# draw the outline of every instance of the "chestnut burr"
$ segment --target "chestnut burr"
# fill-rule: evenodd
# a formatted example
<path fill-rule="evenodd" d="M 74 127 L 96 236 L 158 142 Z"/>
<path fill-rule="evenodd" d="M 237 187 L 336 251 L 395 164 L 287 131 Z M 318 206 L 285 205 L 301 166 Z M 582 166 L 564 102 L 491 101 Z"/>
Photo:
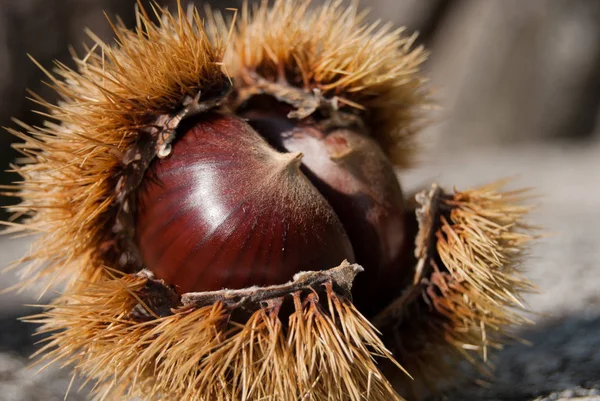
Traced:
<path fill-rule="evenodd" d="M 94 44 L 84 56 L 74 55 L 74 69 L 59 61 L 53 73 L 44 70 L 61 101 L 55 105 L 35 96 L 49 120 L 41 127 L 18 123 L 25 132 L 9 130 L 25 142 L 18 147 L 25 157 L 14 168 L 23 179 L 6 189 L 23 202 L 14 206 L 8 232 L 41 234 L 28 255 L 14 265 L 24 267 L 21 286 L 65 283 L 62 293 L 28 321 L 38 323 L 46 338 L 38 354 L 44 364 L 58 363 L 93 383 L 94 399 L 259 400 L 403 401 L 402 395 L 449 381 L 461 360 L 487 359 L 488 348 L 500 348 L 512 324 L 528 324 L 517 309 L 523 309 L 522 295 L 533 288 L 523 276 L 522 261 L 533 237 L 523 219 L 528 211 L 522 191 L 500 191 L 502 183 L 448 193 L 436 185 L 405 200 L 393 168 L 414 160 L 415 134 L 421 126 L 421 111 L 431 101 L 419 69 L 428 54 L 408 35 L 385 24 L 367 24 L 356 4 L 335 1 L 317 5 L 310 0 L 263 2 L 255 7 L 243 7 L 229 25 L 227 17 L 206 9 L 206 21 L 192 5 L 186 10 L 178 0 L 176 14 L 156 6 L 151 13 L 139 3 L 134 30 L 115 22 L 116 44 L 106 43 L 90 32 Z"/>

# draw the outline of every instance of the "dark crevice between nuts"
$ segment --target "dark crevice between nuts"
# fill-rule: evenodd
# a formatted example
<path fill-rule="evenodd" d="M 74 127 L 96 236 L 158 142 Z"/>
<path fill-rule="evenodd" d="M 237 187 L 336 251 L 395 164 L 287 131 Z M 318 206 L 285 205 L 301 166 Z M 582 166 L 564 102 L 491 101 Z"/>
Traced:
<path fill-rule="evenodd" d="M 442 189 L 434 184 L 430 190 L 420 192 L 415 195 L 415 200 L 420 206 L 413 211 L 417 224 L 414 237 L 414 274 L 412 284 L 405 287 L 402 295 L 389 304 L 372 319 L 373 324 L 382 331 L 392 327 L 398 327 L 404 319 L 407 312 L 407 306 L 422 296 L 427 286 L 428 279 L 434 270 L 438 271 L 444 267 L 436 250 L 437 234 L 440 227 L 442 211 L 444 207 L 442 200 L 444 195 Z M 449 215 L 450 209 L 446 208 L 445 215 Z"/>

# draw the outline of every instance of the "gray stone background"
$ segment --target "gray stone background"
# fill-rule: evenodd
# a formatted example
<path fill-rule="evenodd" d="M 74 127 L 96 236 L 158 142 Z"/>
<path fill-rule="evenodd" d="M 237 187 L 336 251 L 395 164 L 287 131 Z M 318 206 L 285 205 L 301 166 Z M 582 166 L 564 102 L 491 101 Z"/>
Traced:
<path fill-rule="evenodd" d="M 361 2 L 372 9 L 371 18 L 382 18 L 421 32 L 420 41 L 431 49 L 432 55 L 425 68 L 441 110 L 431 111 L 431 124 L 421 135 L 423 150 L 419 167 L 399 173 L 407 191 L 433 181 L 462 189 L 504 177 L 515 177 L 513 187 L 533 187 L 539 196 L 535 201 L 541 205 L 530 219 L 552 234 L 537 243 L 526 266 L 541 293 L 527 297 L 537 324 L 518 333 L 534 345 L 512 344 L 496 355 L 497 379 L 483 388 L 466 383 L 445 397 L 452 400 L 600 400 L 600 91 L 600 0 L 374 0 Z M 49 68 L 53 59 L 68 61 L 68 43 L 76 47 L 86 39 L 82 31 L 85 25 L 109 40 L 110 30 L 101 11 L 120 16 L 130 25 L 133 19 L 133 0 L 0 0 L 0 126 L 13 126 L 10 116 L 40 124 L 40 118 L 29 111 L 32 104 L 24 100 L 26 87 L 51 99 L 53 94 L 41 83 L 42 75 L 27 58 L 27 52 Z M 36 348 L 30 335 L 35 328 L 15 319 L 36 310 L 22 305 L 36 303 L 35 293 L 3 295 L 0 299 L 0 401 L 61 401 L 69 381 L 68 374 L 51 367 L 35 375 L 26 357 Z M 0 267 L 27 251 L 29 241 L 0 239 Z M 6 169 L 14 156 L 8 144 L 14 139 L 0 131 L 0 170 Z M 70 393 L 68 400 L 87 400 L 86 390 Z M 239 6 L 240 1 L 213 1 L 220 7 Z M 15 282 L 11 274 L 0 278 L 0 288 Z M 3 184 L 16 178 L 9 174 L 0 175 Z"/>

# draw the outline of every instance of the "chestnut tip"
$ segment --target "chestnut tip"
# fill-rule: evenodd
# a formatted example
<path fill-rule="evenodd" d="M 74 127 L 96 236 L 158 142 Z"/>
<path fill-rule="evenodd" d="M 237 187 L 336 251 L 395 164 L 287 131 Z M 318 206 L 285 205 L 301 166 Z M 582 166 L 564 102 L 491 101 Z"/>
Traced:
<path fill-rule="evenodd" d="M 286 168 L 293 170 L 299 169 L 302 163 L 304 156 L 303 152 L 294 152 L 292 153 L 278 153 L 277 158 L 281 160 L 282 165 Z"/>

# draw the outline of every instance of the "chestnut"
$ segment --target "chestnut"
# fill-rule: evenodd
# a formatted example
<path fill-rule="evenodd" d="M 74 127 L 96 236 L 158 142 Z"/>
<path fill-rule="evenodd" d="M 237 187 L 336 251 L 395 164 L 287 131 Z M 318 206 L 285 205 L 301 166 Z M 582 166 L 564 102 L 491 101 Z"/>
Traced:
<path fill-rule="evenodd" d="M 406 276 L 406 269 L 402 268 L 403 251 L 406 237 L 404 223 L 404 200 L 401 188 L 391 163 L 377 142 L 362 127 L 342 122 L 332 126 L 324 119 L 317 117 L 298 121 L 288 118 L 288 108 L 265 97 L 260 97 L 239 110 L 240 114 L 277 149 L 286 152 L 301 152 L 305 155 L 302 160 L 301 169 L 334 209 L 349 236 L 357 261 L 365 270 L 353 288 L 354 300 L 362 312 L 368 315 L 389 303 L 397 294 L 398 285 Z"/>
<path fill-rule="evenodd" d="M 239 117 L 212 112 L 182 124 L 170 155 L 152 163 L 138 192 L 138 209 L 135 230 L 141 256 L 145 265 L 159 278 L 176 287 L 178 292 L 206 291 L 261 285 L 283 284 L 300 271 L 326 269 L 339 264 L 344 260 L 354 261 L 354 252 L 347 234 L 333 208 L 300 170 L 303 153 L 281 153 L 272 148 L 254 129 Z"/>

